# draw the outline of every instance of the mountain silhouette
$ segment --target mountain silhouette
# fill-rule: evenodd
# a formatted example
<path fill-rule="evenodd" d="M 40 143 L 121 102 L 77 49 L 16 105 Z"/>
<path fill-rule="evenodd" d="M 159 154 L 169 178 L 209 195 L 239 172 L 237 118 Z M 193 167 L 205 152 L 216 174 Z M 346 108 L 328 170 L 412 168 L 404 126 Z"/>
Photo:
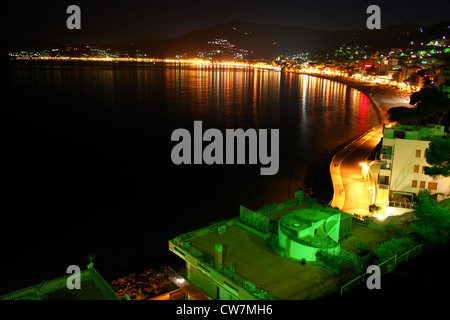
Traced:
<path fill-rule="evenodd" d="M 360 30 L 331 31 L 327 30 L 318 30 L 302 27 L 286 27 L 277 25 L 253 23 L 238 21 L 232 21 L 227 23 L 213 26 L 185 34 L 179 38 L 159 40 L 142 40 L 133 44 L 134 48 L 147 53 L 151 56 L 158 57 L 178 56 L 196 57 L 199 52 L 206 53 L 219 49 L 224 54 L 232 55 L 236 53 L 247 53 L 246 58 L 271 58 L 281 55 L 289 55 L 302 52 L 308 52 L 312 53 L 340 45 L 344 43 L 379 42 L 385 42 L 388 47 L 397 44 L 397 40 L 407 33 L 416 31 L 420 28 L 413 24 L 403 24 L 375 30 L 364 29 Z"/>
<path fill-rule="evenodd" d="M 345 44 L 363 43 L 376 45 L 377 50 L 387 49 L 404 45 L 421 29 L 413 24 L 403 24 L 372 30 L 367 29 L 335 31 L 329 30 L 317 30 L 304 27 L 288 27 L 271 24 L 252 23 L 241 21 L 231 21 L 224 24 L 220 24 L 187 33 L 178 38 L 162 39 L 135 40 L 125 44 L 109 45 L 112 51 L 123 52 L 131 54 L 139 53 L 156 58 L 172 58 L 176 56 L 189 58 L 202 57 L 207 58 L 213 56 L 217 58 L 233 58 L 240 53 L 244 59 L 271 59 L 280 55 L 291 55 L 297 53 L 313 53 Z M 42 48 L 42 43 L 37 42 L 31 43 L 17 42 L 11 45 L 11 49 L 31 50 L 38 47 Z M 52 44 L 52 46 L 64 48 L 66 44 Z"/>

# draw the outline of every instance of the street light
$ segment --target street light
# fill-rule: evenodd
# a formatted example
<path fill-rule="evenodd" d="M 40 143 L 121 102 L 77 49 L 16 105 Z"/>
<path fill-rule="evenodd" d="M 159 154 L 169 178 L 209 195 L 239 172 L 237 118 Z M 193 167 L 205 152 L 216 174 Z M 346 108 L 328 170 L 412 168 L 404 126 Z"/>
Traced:
<path fill-rule="evenodd" d="M 362 172 L 365 182 L 367 179 L 367 174 L 369 169 L 369 165 L 365 162 L 362 162 L 359 164 L 362 168 Z"/>

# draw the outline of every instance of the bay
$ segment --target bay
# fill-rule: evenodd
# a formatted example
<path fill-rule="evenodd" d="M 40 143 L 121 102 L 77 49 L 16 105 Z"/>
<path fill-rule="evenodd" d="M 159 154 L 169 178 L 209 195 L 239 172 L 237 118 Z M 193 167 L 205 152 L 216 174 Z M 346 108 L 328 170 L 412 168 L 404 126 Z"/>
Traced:
<path fill-rule="evenodd" d="M 328 167 L 332 155 L 347 142 L 380 123 L 369 97 L 343 84 L 317 77 L 259 69 L 243 69 L 232 67 L 207 67 L 188 64 L 58 63 L 27 62 L 11 64 L 2 75 L 3 127 L 3 198 L 1 246 L 5 268 L 0 280 L 2 294 L 64 275 L 68 265 L 76 264 L 83 268 L 89 262 L 84 258 L 91 252 L 98 253 L 94 265 L 107 280 L 152 267 L 176 263 L 180 260 L 168 250 L 168 240 L 180 234 L 206 226 L 213 222 L 238 216 L 240 205 L 256 210 L 268 203 L 281 202 L 293 197 L 297 187 L 305 184 L 314 187 L 315 194 L 325 201 L 333 195 Z M 260 165 L 173 165 L 170 156 L 171 150 L 176 143 L 171 141 L 171 132 L 180 127 L 192 131 L 195 120 L 202 120 L 204 129 L 280 129 L 280 168 L 275 176 L 260 176 Z"/>

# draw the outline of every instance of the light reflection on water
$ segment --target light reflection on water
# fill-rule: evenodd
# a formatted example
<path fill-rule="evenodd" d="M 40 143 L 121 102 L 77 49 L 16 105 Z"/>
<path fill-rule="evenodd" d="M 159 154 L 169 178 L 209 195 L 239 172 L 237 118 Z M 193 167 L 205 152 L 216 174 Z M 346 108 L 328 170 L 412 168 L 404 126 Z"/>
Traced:
<path fill-rule="evenodd" d="M 147 144 L 153 155 L 159 154 L 168 162 L 171 147 L 170 134 L 175 128 L 183 127 L 192 130 L 194 120 L 203 120 L 203 129 L 216 128 L 223 130 L 227 128 L 280 128 L 280 171 L 275 177 L 262 177 L 246 171 L 227 167 L 224 171 L 236 174 L 243 185 L 239 198 L 252 206 L 261 206 L 268 202 L 282 201 L 293 195 L 292 188 L 303 184 L 306 170 L 310 164 L 326 160 L 332 150 L 349 140 L 378 124 L 378 117 L 370 101 L 365 95 L 354 89 L 333 81 L 311 76 L 256 69 L 242 69 L 230 67 L 212 67 L 173 64 L 169 65 L 149 65 L 143 64 L 132 66 L 117 64 L 88 65 L 84 64 L 64 65 L 55 64 L 16 68 L 12 76 L 12 88 L 20 93 L 26 91 L 28 99 L 35 101 L 45 101 L 44 105 L 70 116 L 75 115 L 94 127 L 100 122 L 114 123 L 110 130 L 121 133 L 121 137 L 127 144 L 128 159 L 147 157 L 133 148 L 137 136 Z M 135 124 L 123 123 L 124 119 L 140 122 Z M 126 125 L 132 125 L 131 130 L 125 131 Z M 254 193 L 253 187 L 260 191 Z M 156 133 L 158 138 L 150 136 Z M 170 167 L 170 163 L 162 164 Z"/>
<path fill-rule="evenodd" d="M 241 69 L 229 67 L 204 67 L 172 65 L 140 65 L 106 64 L 18 65 L 11 71 L 10 93 L 15 99 L 15 108 L 35 121 L 40 129 L 29 133 L 38 136 L 42 133 L 45 149 L 35 148 L 40 162 L 36 167 L 43 170 L 42 177 L 31 169 L 20 168 L 23 177 L 35 194 L 31 195 L 49 212 L 60 212 L 68 202 L 76 204 L 92 217 L 87 227 L 97 231 L 91 233 L 78 244 L 71 245 L 81 252 L 100 252 L 111 259 L 103 263 L 130 271 L 137 263 L 152 264 L 152 259 L 163 261 L 172 255 L 167 251 L 167 240 L 174 236 L 206 225 L 210 222 L 237 216 L 239 204 L 255 210 L 268 203 L 285 201 L 294 195 L 295 187 L 303 183 L 309 166 L 326 162 L 333 150 L 350 139 L 379 124 L 377 115 L 369 99 L 357 90 L 336 82 L 311 76 L 255 69 Z M 203 120 L 203 129 L 252 128 L 278 128 L 280 132 L 280 169 L 276 176 L 259 176 L 259 166 L 176 167 L 170 161 L 170 151 L 174 144 L 169 139 L 173 129 L 183 127 L 192 131 L 193 120 Z M 47 193 L 57 194 L 52 201 L 46 201 L 39 191 L 43 176 L 47 184 Z M 26 146 L 28 124 L 21 128 L 24 139 L 16 142 Z M 28 207 L 15 206 L 18 213 L 22 214 Z M 45 217 L 40 217 L 36 223 L 49 224 Z M 27 154 L 15 151 L 18 160 Z M 60 156 L 61 147 L 67 152 L 67 157 Z M 80 189 L 84 191 L 71 198 L 72 193 Z M 152 226 L 158 226 L 158 232 L 149 232 Z M 64 225 L 69 221 L 61 217 L 59 224 Z M 113 231 L 128 226 L 128 231 Z M 63 199 L 57 206 L 54 199 Z M 129 240 L 137 237 L 137 243 Z"/>

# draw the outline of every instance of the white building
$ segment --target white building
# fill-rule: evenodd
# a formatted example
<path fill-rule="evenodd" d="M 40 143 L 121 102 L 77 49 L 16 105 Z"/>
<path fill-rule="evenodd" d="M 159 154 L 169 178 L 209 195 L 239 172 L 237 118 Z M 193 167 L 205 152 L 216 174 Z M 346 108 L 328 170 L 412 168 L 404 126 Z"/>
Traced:
<path fill-rule="evenodd" d="M 374 181 L 375 191 L 374 199 L 375 204 L 384 208 L 383 213 L 385 217 L 392 215 L 397 215 L 412 211 L 411 207 L 415 202 L 415 196 L 422 190 L 429 190 L 438 202 L 450 196 L 450 177 L 444 177 L 441 175 L 433 177 L 424 174 L 424 167 L 429 166 L 425 157 L 425 151 L 433 137 L 445 137 L 444 126 L 440 125 L 415 126 L 407 125 L 397 125 L 392 127 L 384 127 L 383 134 L 380 160 L 375 162 L 371 171 L 372 177 Z"/>

